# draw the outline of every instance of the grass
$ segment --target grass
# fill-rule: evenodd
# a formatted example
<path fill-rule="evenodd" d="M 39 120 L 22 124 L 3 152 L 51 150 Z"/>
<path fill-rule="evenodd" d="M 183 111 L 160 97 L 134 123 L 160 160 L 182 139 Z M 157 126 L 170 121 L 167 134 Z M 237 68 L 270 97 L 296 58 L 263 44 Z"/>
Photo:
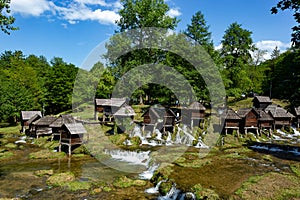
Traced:
<path fill-rule="evenodd" d="M 21 127 L 20 124 L 16 124 L 18 125 L 8 126 L 4 126 L 0 128 L 0 133 L 3 134 L 19 134 L 20 132 Z"/>

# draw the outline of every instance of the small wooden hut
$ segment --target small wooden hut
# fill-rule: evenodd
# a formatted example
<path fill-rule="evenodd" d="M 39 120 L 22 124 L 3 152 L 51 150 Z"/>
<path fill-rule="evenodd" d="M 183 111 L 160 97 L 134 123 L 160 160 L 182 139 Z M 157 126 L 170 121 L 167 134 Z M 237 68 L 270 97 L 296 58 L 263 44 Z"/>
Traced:
<path fill-rule="evenodd" d="M 255 130 L 257 134 L 259 134 L 258 129 L 258 124 L 259 114 L 255 109 L 251 108 L 242 108 L 238 110 L 237 113 L 241 119 L 240 127 L 242 131 L 243 130 L 244 130 L 246 134 L 249 129 L 251 129 Z"/>
<path fill-rule="evenodd" d="M 42 118 L 42 116 L 38 114 L 35 114 L 34 116 L 30 118 L 27 122 L 29 126 L 29 128 L 25 130 L 26 133 L 30 133 L 35 132 L 35 125 L 34 127 L 33 123 L 41 118 Z"/>
<path fill-rule="evenodd" d="M 294 108 L 295 118 L 295 122 L 298 129 L 300 125 L 300 106 Z"/>
<path fill-rule="evenodd" d="M 54 121 L 49 126 L 51 129 L 52 127 L 52 141 L 56 136 L 60 139 L 63 124 L 77 123 L 76 122 L 76 121 L 72 115 L 66 114 L 65 115 L 61 115 Z"/>
<path fill-rule="evenodd" d="M 21 115 L 20 113 L 21 119 L 21 132 L 24 132 L 27 127 L 28 129 L 29 125 L 28 120 L 30 120 L 33 116 L 37 114 L 38 115 L 41 117 L 42 117 L 42 115 L 41 111 L 21 111 Z"/>
<path fill-rule="evenodd" d="M 272 104 L 272 102 L 270 98 L 271 97 L 265 96 L 255 96 L 252 101 L 253 103 L 253 105 L 255 108 L 264 109 L 270 105 Z"/>
<path fill-rule="evenodd" d="M 64 123 L 62 127 L 61 136 L 59 146 L 59 152 L 61 152 L 61 146 L 63 145 L 67 145 L 68 147 L 68 154 L 71 155 L 71 147 L 74 145 L 81 145 L 83 142 L 83 135 L 87 133 L 87 132 L 82 123 Z"/>
<path fill-rule="evenodd" d="M 223 121 L 224 119 L 224 124 L 225 134 L 229 133 L 228 132 L 228 130 L 236 130 L 239 135 L 239 131 L 241 119 L 237 114 L 236 112 L 231 109 L 227 109 L 222 115 Z"/>
<path fill-rule="evenodd" d="M 283 108 L 276 105 L 270 105 L 264 110 L 267 112 L 271 115 L 274 120 L 273 129 L 278 128 L 276 127 L 291 126 L 292 120 L 294 117 L 293 115 Z"/>
<path fill-rule="evenodd" d="M 171 130 L 173 131 L 174 126 L 176 122 L 177 117 L 175 113 L 170 109 L 166 109 L 162 107 L 151 107 L 142 115 L 143 119 L 143 130 L 145 130 L 145 126 L 146 127 L 154 132 L 155 128 L 159 129 L 161 131 L 162 129 L 165 133 L 166 130 Z"/>
<path fill-rule="evenodd" d="M 191 127 L 198 126 L 202 123 L 203 128 L 204 126 L 205 112 L 206 108 L 199 102 L 193 102 L 189 107 L 185 108 L 182 109 L 182 123 L 187 124 L 185 125 L 190 125 Z"/>
<path fill-rule="evenodd" d="M 36 121 L 32 123 L 34 127 L 34 132 L 37 138 L 41 135 L 51 135 L 52 133 L 52 128 L 50 128 L 50 124 L 52 124 L 57 118 L 54 116 L 45 116 Z"/>
<path fill-rule="evenodd" d="M 114 118 L 117 120 L 115 120 L 119 128 L 120 128 L 124 131 L 125 131 L 126 123 L 129 123 L 133 121 L 136 114 L 132 107 L 126 104 L 125 104 L 121 107 L 120 107 L 118 111 L 114 113 Z"/>
<path fill-rule="evenodd" d="M 260 132 L 265 129 L 269 130 L 270 136 L 272 136 L 272 132 L 273 128 L 274 120 L 269 113 L 265 112 L 264 110 L 258 109 L 255 111 L 259 114 L 258 123 L 258 127 L 260 130 Z"/>
<path fill-rule="evenodd" d="M 126 103 L 126 99 L 124 98 L 113 98 L 109 99 L 95 99 L 95 120 L 97 117 L 99 112 L 101 115 L 100 120 L 103 122 L 107 121 L 109 122 L 113 120 L 113 117 L 114 113 L 118 111 L 120 107 L 121 107 Z"/>

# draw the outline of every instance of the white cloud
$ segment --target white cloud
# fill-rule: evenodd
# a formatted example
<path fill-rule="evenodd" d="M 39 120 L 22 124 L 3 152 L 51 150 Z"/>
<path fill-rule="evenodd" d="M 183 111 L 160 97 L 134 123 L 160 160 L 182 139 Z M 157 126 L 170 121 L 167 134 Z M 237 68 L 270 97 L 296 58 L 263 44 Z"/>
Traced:
<path fill-rule="evenodd" d="M 167 15 L 173 18 L 173 17 L 177 17 L 181 15 L 181 13 L 178 8 L 171 8 L 167 13 Z"/>
<path fill-rule="evenodd" d="M 11 8 L 12 12 L 17 13 L 19 13 L 25 15 L 39 16 L 46 11 L 50 10 L 52 8 L 47 0 L 11 0 Z"/>
<path fill-rule="evenodd" d="M 291 43 L 284 43 L 280 41 L 272 40 L 264 40 L 262 41 L 256 42 L 255 45 L 258 49 L 262 50 L 266 50 L 268 52 L 264 55 L 264 59 L 266 59 L 266 60 L 271 58 L 271 55 L 273 51 L 276 47 L 280 50 L 280 53 L 282 53 L 286 51 L 287 49 L 291 47 Z"/>
<path fill-rule="evenodd" d="M 121 6 L 119 1 L 112 3 L 108 3 L 104 0 L 71 0 L 71 1 L 55 3 L 55 1 L 39 0 L 11 0 L 11 8 L 13 12 L 18 13 L 25 15 L 39 16 L 47 11 L 51 11 L 53 15 L 58 16 L 59 18 L 67 21 L 71 24 L 75 24 L 81 21 L 88 20 L 97 21 L 102 24 L 115 24 L 115 21 L 121 17 L 117 13 Z"/>

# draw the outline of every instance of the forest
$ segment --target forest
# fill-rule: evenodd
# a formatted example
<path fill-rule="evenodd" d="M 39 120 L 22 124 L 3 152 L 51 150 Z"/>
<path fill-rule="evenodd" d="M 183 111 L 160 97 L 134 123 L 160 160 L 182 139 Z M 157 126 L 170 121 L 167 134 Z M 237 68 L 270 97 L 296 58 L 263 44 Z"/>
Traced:
<path fill-rule="evenodd" d="M 45 115 L 58 114 L 72 109 L 72 98 L 74 85 L 78 72 L 88 74 L 85 78 L 98 87 L 94 98 L 109 98 L 116 84 L 125 73 L 136 66 L 146 63 L 156 63 L 169 66 L 181 73 L 190 84 L 195 92 L 198 99 L 202 101 L 210 101 L 206 85 L 202 77 L 189 62 L 173 53 L 158 49 L 141 49 L 130 52 L 115 59 L 111 59 L 115 50 L 131 44 L 119 42 L 118 37 L 112 36 L 106 46 L 108 51 L 105 56 L 108 66 L 98 62 L 89 72 L 71 63 L 66 63 L 63 58 L 55 57 L 49 61 L 42 55 L 24 55 L 22 51 L 6 51 L 1 53 L 0 60 L 0 122 L 17 122 L 21 110 L 41 110 Z M 192 16 L 190 23 L 186 25 L 186 29 L 179 32 L 185 35 L 184 42 L 195 42 L 204 48 L 216 65 L 221 76 L 226 90 L 226 95 L 237 99 L 257 94 L 271 96 L 269 97 L 290 101 L 291 107 L 300 105 L 300 69 L 299 26 L 293 26 L 292 47 L 284 52 L 280 52 L 278 48 L 274 49 L 269 60 L 262 59 L 266 52 L 256 47 L 252 39 L 252 31 L 244 28 L 242 24 L 235 22 L 229 24 L 223 36 L 221 49 L 215 49 L 208 23 L 200 10 Z M 170 17 L 166 15 L 169 8 L 162 0 L 153 2 L 149 0 L 121 0 L 123 7 L 119 12 L 121 17 L 117 24 L 116 34 L 142 27 L 157 27 L 175 31 L 180 19 Z M 162 104 L 172 104 L 176 99 L 170 89 L 156 84 L 143 85 L 134 92 L 131 97 L 136 104 L 145 103 L 150 99 L 155 100 Z M 271 9 L 272 13 L 276 13 L 280 10 L 289 9 L 295 10 L 295 19 L 299 24 L 299 5 L 291 1 L 281 1 Z M 5 33 L 19 29 L 11 26 L 14 20 L 3 18 L 0 29 Z M 101 77 L 97 77 L 98 71 L 102 73 Z M 81 103 L 75 100 L 76 106 Z M 172 40 L 172 35 L 169 36 L 168 40 Z M 2 4 L 1 12 L 5 8 Z M 285 2 L 290 2 L 290 4 L 282 4 Z"/>

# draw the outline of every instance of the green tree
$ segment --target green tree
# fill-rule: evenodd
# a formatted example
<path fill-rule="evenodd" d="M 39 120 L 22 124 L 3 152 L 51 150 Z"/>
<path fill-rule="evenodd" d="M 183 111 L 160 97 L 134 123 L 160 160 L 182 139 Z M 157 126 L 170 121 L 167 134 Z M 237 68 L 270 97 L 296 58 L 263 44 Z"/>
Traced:
<path fill-rule="evenodd" d="M 209 31 L 209 27 L 206 22 L 204 16 L 201 12 L 202 11 L 197 11 L 192 17 L 191 22 L 192 23 L 187 25 L 187 28 L 184 33 L 189 37 L 193 39 L 194 41 L 198 43 L 199 43 L 212 57 L 214 53 L 214 47 L 213 42 L 211 38 L 211 32 Z"/>
<path fill-rule="evenodd" d="M 169 8 L 167 4 L 162 0 L 120 0 L 123 7 L 119 12 L 121 18 L 117 21 L 118 29 L 116 32 L 121 32 L 123 33 L 129 30 L 134 30 L 128 38 L 118 35 L 113 36 L 106 45 L 108 52 L 105 57 L 110 63 L 113 68 L 111 71 L 113 75 L 118 80 L 128 71 L 136 66 L 142 65 L 146 63 L 156 63 L 162 58 L 163 51 L 158 49 L 148 49 L 142 48 L 142 45 L 151 37 L 155 38 L 158 33 L 150 29 L 146 29 L 149 27 L 163 28 L 166 30 L 173 30 L 177 26 L 178 20 L 167 15 Z M 148 86 L 143 86 L 134 94 L 140 96 L 139 99 L 142 99 Z M 123 54 L 125 52 L 133 46 L 141 46 L 141 47 L 136 50 Z"/>
<path fill-rule="evenodd" d="M 68 64 L 61 59 L 56 57 L 51 60 L 51 68 L 47 75 L 47 79 L 45 82 L 46 93 L 45 96 L 45 106 L 46 114 L 55 114 L 72 109 L 72 97 L 74 84 L 75 80 L 78 70 L 79 69 L 72 64 Z"/>
<path fill-rule="evenodd" d="M 256 49 L 253 43 L 251 36 L 252 32 L 242 28 L 241 25 L 235 22 L 230 25 L 225 32 L 224 36 L 223 36 L 221 52 L 221 57 L 223 61 L 224 68 L 222 70 L 223 76 L 228 79 L 226 87 L 229 95 L 238 96 L 245 92 L 250 92 L 251 88 L 251 81 L 247 72 L 247 68 L 252 60 L 251 52 L 252 52 Z"/>
<path fill-rule="evenodd" d="M 271 13 L 273 14 L 277 14 L 279 9 L 283 11 L 284 10 L 289 10 L 289 9 L 293 10 L 294 14 L 293 15 L 296 22 L 298 24 L 291 28 L 293 32 L 291 36 L 292 46 L 296 48 L 300 48 L 300 1 L 298 0 L 280 0 L 275 6 L 271 8 Z"/>
<path fill-rule="evenodd" d="M 7 34 L 10 34 L 10 31 L 17 30 L 18 30 L 18 28 L 11 25 L 15 22 L 15 18 L 14 17 L 10 15 L 10 0 L 0 0 L 0 27 L 3 32 Z"/>

